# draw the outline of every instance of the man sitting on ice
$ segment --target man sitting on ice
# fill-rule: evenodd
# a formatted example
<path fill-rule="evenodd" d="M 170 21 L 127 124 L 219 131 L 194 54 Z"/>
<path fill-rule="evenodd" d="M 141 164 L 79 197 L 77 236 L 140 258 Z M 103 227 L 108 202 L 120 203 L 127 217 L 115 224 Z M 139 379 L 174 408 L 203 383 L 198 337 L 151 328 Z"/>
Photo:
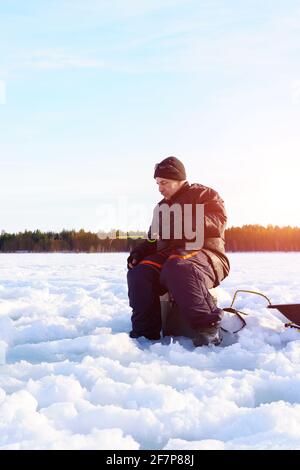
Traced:
<path fill-rule="evenodd" d="M 230 267 L 228 259 L 225 254 L 225 247 L 224 235 L 227 218 L 223 201 L 215 190 L 199 184 L 189 184 L 186 179 L 186 173 L 183 163 L 175 157 L 168 157 L 155 166 L 154 177 L 163 198 L 158 204 L 155 214 L 167 206 L 171 210 L 169 219 L 160 215 L 156 219 L 156 238 L 153 239 L 153 221 L 149 230 L 148 239 L 135 247 L 128 258 L 128 288 L 129 302 L 132 309 L 132 330 L 129 335 L 133 338 L 144 337 L 155 340 L 160 338 L 161 324 L 160 295 L 168 291 L 178 306 L 180 313 L 194 331 L 193 344 L 197 346 L 220 343 L 220 324 L 223 312 L 215 303 L 208 289 L 218 286 L 228 274 Z M 194 229 L 202 224 L 203 238 L 201 246 L 194 246 L 191 239 L 186 237 L 186 231 L 182 230 L 178 239 L 178 219 L 180 215 L 179 228 L 190 217 L 191 225 Z M 188 207 L 192 210 L 188 214 L 184 214 Z M 203 214 L 203 220 L 199 220 L 199 213 Z M 197 211 L 200 206 L 204 211 Z M 164 224 L 169 224 L 167 228 Z"/>

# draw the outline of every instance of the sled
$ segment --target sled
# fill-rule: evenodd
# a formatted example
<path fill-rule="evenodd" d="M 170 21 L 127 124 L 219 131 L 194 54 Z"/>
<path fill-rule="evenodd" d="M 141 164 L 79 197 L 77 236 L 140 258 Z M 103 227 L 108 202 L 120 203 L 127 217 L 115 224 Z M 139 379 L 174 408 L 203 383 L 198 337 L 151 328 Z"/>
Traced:
<path fill-rule="evenodd" d="M 238 312 L 240 314 L 246 315 L 245 313 L 240 311 L 233 308 L 233 305 L 237 296 L 237 294 L 241 292 L 253 294 L 261 296 L 267 300 L 268 304 L 267 308 L 276 309 L 286 317 L 291 322 L 285 323 L 285 327 L 290 327 L 300 329 L 300 304 L 272 304 L 269 298 L 265 295 L 259 292 L 247 290 L 237 290 L 234 295 L 230 308 L 225 308 L 222 310 L 234 313 Z"/>
<path fill-rule="evenodd" d="M 285 326 L 288 327 L 296 328 L 300 330 L 300 304 L 279 304 L 275 305 L 269 305 L 268 308 L 274 308 L 278 310 L 289 320 L 290 320 L 290 323 L 286 323 Z"/>

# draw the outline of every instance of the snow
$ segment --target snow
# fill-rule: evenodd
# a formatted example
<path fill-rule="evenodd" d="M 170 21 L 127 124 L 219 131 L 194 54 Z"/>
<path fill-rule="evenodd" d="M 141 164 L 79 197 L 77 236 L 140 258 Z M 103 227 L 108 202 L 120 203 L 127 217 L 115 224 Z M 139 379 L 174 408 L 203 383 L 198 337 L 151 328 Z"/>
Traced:
<path fill-rule="evenodd" d="M 195 348 L 188 338 L 167 338 L 154 342 L 143 339 L 129 339 L 130 321 L 126 281 L 126 253 L 120 254 L 0 254 L 0 449 L 241 449 L 300 449 L 300 335 L 298 331 L 284 328 L 285 318 L 276 310 L 268 310 L 264 298 L 242 293 L 237 299 L 236 307 L 248 313 L 247 327 L 235 335 L 226 335 L 222 346 Z M 300 253 L 242 253 L 229 255 L 232 268 L 230 275 L 217 290 L 220 307 L 229 306 L 235 289 L 257 290 L 267 295 L 273 303 L 300 303 Z M 233 321 L 227 317 L 227 327 Z"/>

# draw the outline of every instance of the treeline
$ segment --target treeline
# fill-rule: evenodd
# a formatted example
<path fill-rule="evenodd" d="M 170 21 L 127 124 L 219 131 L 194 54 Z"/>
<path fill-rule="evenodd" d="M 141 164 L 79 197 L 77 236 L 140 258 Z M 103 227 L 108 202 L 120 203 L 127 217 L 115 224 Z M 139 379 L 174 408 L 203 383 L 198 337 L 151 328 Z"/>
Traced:
<path fill-rule="evenodd" d="M 229 252 L 254 251 L 300 251 L 300 227 L 281 227 L 270 225 L 266 227 L 258 225 L 245 225 L 241 227 L 232 227 L 226 230 L 226 250 Z"/>
<path fill-rule="evenodd" d="M 118 230 L 115 232 L 116 238 L 111 237 L 111 232 L 99 234 L 83 230 L 78 231 L 72 230 L 64 230 L 59 233 L 54 232 L 28 231 L 10 234 L 3 231 L 0 236 L 0 252 L 113 252 L 128 252 L 146 236 L 146 232 L 122 232 Z M 232 227 L 226 230 L 226 250 L 229 252 L 252 251 L 300 251 L 300 227 L 280 227 L 270 225 L 266 227 L 258 225 L 246 225 L 242 227 Z"/>
<path fill-rule="evenodd" d="M 135 232 L 133 236 L 130 232 L 122 232 L 118 230 L 113 232 L 116 238 L 111 237 L 111 232 L 106 233 L 102 232 L 98 234 L 81 229 L 80 231 L 70 230 L 64 230 L 58 233 L 54 232 L 28 231 L 10 234 L 3 231 L 0 236 L 0 252 L 87 252 L 91 253 L 98 252 L 115 252 L 130 251 L 132 247 L 138 243 L 140 238 L 145 238 L 146 232 Z"/>

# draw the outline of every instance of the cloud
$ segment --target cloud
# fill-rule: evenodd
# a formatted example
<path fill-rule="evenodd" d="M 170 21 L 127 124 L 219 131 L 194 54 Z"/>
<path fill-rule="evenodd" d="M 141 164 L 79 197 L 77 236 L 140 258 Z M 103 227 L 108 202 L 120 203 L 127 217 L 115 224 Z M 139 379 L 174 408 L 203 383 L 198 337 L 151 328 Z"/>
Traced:
<path fill-rule="evenodd" d="M 23 61 L 18 68 L 52 69 L 86 68 L 103 68 L 105 65 L 104 61 L 94 58 L 78 56 L 70 54 L 60 51 L 51 50 L 47 50 L 34 53 Z"/>
<path fill-rule="evenodd" d="M 6 85 L 5 81 L 1 80 L 0 81 L 0 105 L 6 103 Z"/>

